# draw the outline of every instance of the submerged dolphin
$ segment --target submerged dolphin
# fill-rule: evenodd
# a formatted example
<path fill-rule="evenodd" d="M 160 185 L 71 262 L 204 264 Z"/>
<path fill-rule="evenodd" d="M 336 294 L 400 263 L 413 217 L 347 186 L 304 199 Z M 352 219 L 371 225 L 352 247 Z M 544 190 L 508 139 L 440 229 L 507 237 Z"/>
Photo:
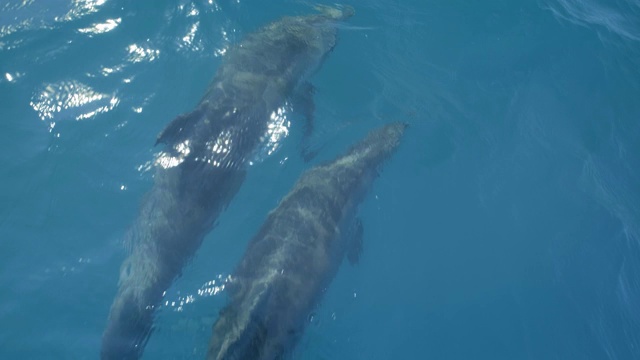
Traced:
<path fill-rule="evenodd" d="M 309 315 L 320 300 L 323 291 L 333 278 L 346 254 L 350 261 L 355 261 L 361 246 L 361 224 L 355 217 L 356 210 L 378 172 L 379 167 L 398 145 L 406 126 L 398 122 L 373 131 L 344 155 L 325 165 L 314 168 L 302 175 L 292 190 L 268 216 L 265 223 L 249 244 L 243 257 L 227 285 L 230 296 L 230 302 L 221 312 L 213 328 L 213 332 L 208 351 L 208 360 L 267 360 L 280 359 L 293 347 L 303 331 Z"/>
<path fill-rule="evenodd" d="M 154 307 L 161 301 L 163 293 L 180 273 L 218 217 L 238 190 L 244 179 L 246 163 L 257 151 L 268 136 L 270 123 L 284 104 L 298 92 L 311 89 L 306 81 L 319 66 L 335 45 L 338 22 L 353 15 L 352 7 L 332 7 L 318 7 L 321 13 L 309 16 L 287 17 L 270 24 L 249 35 L 226 55 L 207 92 L 193 112 L 176 117 L 158 137 L 157 142 L 166 144 L 166 149 L 158 159 L 153 188 L 144 198 L 137 218 L 127 233 L 126 242 L 130 252 L 121 269 L 118 291 L 111 307 L 107 325 L 102 340 L 101 359 L 139 359 L 152 329 Z"/>

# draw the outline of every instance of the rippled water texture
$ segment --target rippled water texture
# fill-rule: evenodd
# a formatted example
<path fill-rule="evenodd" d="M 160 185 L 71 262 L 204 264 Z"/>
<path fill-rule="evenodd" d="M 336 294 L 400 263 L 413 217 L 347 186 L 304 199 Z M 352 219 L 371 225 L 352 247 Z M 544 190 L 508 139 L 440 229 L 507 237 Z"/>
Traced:
<path fill-rule="evenodd" d="M 340 30 L 338 45 L 314 77 L 315 127 L 309 143 L 318 156 L 307 163 L 300 157 L 306 124 L 288 103 L 274 115 L 262 149 L 255 154 L 244 185 L 179 280 L 165 294 L 144 358 L 203 358 L 213 323 L 226 300 L 225 286 L 248 241 L 304 169 L 333 157 L 375 127 L 398 119 L 410 123 L 406 139 L 359 210 L 364 226 L 364 251 L 357 267 L 343 264 L 292 356 L 300 359 L 640 359 L 640 69 L 640 4 L 637 0 L 427 1 L 374 0 L 366 2 L 347 1 L 357 12 Z M 194 109 L 229 48 L 253 30 L 281 16 L 312 13 L 310 5 L 300 1 L 215 0 L 80 0 L 6 1 L 0 4 L 0 127 L 0 358 L 96 359 L 125 251 L 121 241 L 153 179 L 152 167 L 172 163 L 154 143 L 159 132 L 176 116 Z"/>

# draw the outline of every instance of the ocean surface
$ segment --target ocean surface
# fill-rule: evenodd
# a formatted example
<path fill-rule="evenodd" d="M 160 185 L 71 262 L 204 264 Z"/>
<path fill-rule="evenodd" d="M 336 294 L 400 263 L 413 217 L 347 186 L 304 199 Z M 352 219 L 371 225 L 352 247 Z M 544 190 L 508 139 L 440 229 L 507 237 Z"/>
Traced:
<path fill-rule="evenodd" d="M 203 359 L 213 323 L 227 299 L 220 282 L 233 270 L 251 237 L 304 170 L 339 154 L 373 128 L 396 120 L 410 123 L 404 142 L 382 172 L 359 211 L 364 227 L 364 251 L 358 265 L 343 264 L 310 321 L 292 359 L 640 359 L 640 2 L 636 0 L 441 1 L 425 0 L 350 1 L 357 14 L 340 26 L 338 45 L 311 81 L 315 86 L 315 129 L 311 141 L 319 155 L 305 163 L 299 153 L 305 121 L 292 114 L 287 136 L 256 158 L 241 189 L 180 278 L 166 292 L 144 359 Z M 312 5 L 304 1 L 212 0 L 2 0 L 0 10 L 0 359 L 96 359 L 124 256 L 122 236 L 134 219 L 141 199 L 152 186 L 156 136 L 175 116 L 190 111 L 198 102 L 229 47 L 260 26 L 283 16 L 313 13 Z"/>

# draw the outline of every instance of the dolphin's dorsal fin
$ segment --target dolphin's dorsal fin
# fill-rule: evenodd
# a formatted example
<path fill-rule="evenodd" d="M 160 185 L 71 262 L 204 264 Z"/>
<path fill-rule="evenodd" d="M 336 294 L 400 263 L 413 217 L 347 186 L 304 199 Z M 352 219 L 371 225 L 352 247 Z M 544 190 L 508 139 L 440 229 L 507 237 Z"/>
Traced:
<path fill-rule="evenodd" d="M 198 108 L 192 112 L 184 114 L 179 115 L 166 126 L 160 133 L 157 138 L 155 145 L 162 143 L 167 145 L 171 145 L 175 143 L 181 137 L 180 135 L 188 128 L 192 126 L 199 120 L 202 115 L 203 111 L 199 108 Z"/>

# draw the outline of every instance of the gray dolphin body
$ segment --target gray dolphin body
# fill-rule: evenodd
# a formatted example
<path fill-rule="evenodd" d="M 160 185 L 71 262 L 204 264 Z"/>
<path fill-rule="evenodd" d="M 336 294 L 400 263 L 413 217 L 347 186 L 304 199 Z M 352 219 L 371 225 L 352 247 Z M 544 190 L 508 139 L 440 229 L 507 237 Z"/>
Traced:
<path fill-rule="evenodd" d="M 405 124 L 395 123 L 374 131 L 345 154 L 328 164 L 314 168 L 302 175 L 292 190 L 268 216 L 267 220 L 250 243 L 242 259 L 227 285 L 230 296 L 230 302 L 221 312 L 213 328 L 213 332 L 208 351 L 208 360 L 264 360 L 281 359 L 293 347 L 303 331 L 309 315 L 320 300 L 323 291 L 333 278 L 346 254 L 351 260 L 352 250 L 358 251 L 362 240 L 348 230 L 354 224 L 361 224 L 356 220 L 355 213 L 369 186 L 377 175 L 379 167 L 398 145 L 405 128 Z"/>
<path fill-rule="evenodd" d="M 127 233 L 126 240 L 130 253 L 121 268 L 118 291 L 111 307 L 107 325 L 102 340 L 101 359 L 138 359 L 151 332 L 155 307 L 161 300 L 164 292 L 180 273 L 244 180 L 246 163 L 256 152 L 269 134 L 270 119 L 298 89 L 305 88 L 305 81 L 321 64 L 336 42 L 337 23 L 353 14 L 351 7 L 321 7 L 316 15 L 283 18 L 266 26 L 251 34 L 229 51 L 217 72 L 207 92 L 194 111 L 176 118 L 158 137 L 158 143 L 166 143 L 166 149 L 158 159 L 153 188 L 144 198 L 137 218 Z"/>

